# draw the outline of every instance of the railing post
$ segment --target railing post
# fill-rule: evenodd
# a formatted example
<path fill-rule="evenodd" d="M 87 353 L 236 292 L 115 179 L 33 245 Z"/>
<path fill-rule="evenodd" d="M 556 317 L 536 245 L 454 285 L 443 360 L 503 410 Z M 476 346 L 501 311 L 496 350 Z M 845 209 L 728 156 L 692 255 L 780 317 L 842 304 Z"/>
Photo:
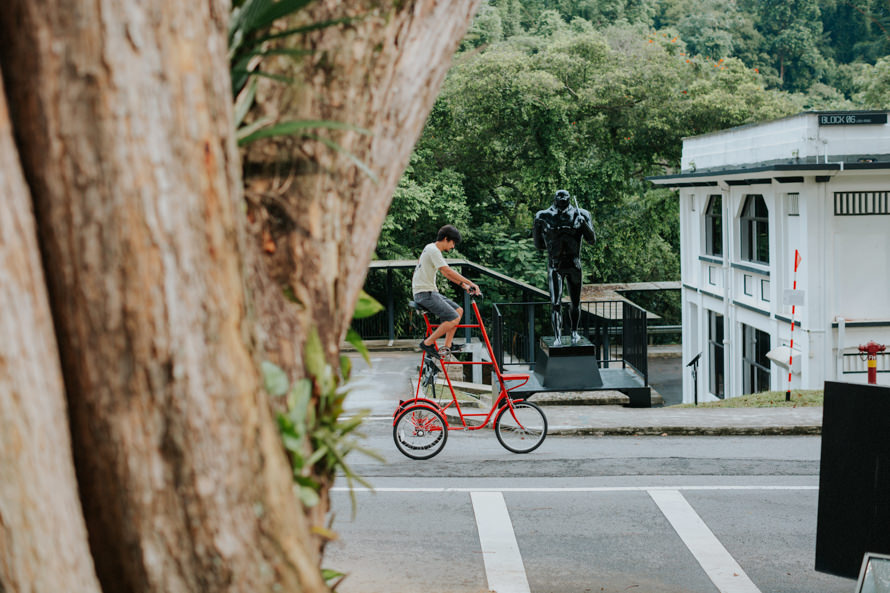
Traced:
<path fill-rule="evenodd" d="M 528 326 L 528 347 L 527 360 L 531 368 L 533 369 L 535 364 L 535 318 L 534 303 L 530 302 L 527 304 Z"/>
<path fill-rule="evenodd" d="M 386 282 L 387 304 L 387 315 L 388 331 L 389 345 L 391 346 L 394 342 L 395 338 L 394 317 L 394 303 L 392 285 L 392 269 L 387 267 Z"/>
<path fill-rule="evenodd" d="M 498 365 L 498 368 L 503 370 L 503 357 L 502 334 L 502 319 L 497 304 L 492 303 L 492 333 L 491 338 L 493 355 Z"/>

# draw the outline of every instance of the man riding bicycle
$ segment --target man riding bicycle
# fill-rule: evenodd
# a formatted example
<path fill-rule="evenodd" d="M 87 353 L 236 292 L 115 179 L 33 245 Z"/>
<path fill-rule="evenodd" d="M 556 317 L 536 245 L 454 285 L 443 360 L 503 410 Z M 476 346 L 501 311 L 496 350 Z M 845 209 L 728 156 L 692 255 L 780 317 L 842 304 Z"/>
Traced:
<path fill-rule="evenodd" d="M 440 324 L 430 336 L 420 342 L 419 346 L 422 351 L 435 358 L 439 358 L 440 354 L 435 345 L 436 340 L 444 334 L 445 338 L 444 349 L 446 353 L 455 352 L 460 349 L 451 345 L 463 313 L 462 307 L 439 292 L 436 281 L 438 272 L 472 294 L 480 292 L 477 285 L 454 270 L 446 262 L 443 253 L 450 251 L 461 241 L 461 235 L 453 225 L 445 225 L 439 229 L 436 241 L 425 246 L 415 269 L 412 280 L 412 291 L 415 302 L 439 318 Z"/>

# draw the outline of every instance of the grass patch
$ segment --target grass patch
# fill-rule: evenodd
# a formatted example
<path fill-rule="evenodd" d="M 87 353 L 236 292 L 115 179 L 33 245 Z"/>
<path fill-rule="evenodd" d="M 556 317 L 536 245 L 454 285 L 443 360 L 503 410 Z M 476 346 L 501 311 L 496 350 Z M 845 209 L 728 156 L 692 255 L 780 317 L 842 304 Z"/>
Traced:
<path fill-rule="evenodd" d="M 791 390 L 791 400 L 786 402 L 786 391 L 771 391 L 730 398 L 723 400 L 700 403 L 696 406 L 692 404 L 682 404 L 671 407 L 682 408 L 691 408 L 695 407 L 706 408 L 730 408 L 753 407 L 806 407 L 823 405 L 823 390 Z"/>

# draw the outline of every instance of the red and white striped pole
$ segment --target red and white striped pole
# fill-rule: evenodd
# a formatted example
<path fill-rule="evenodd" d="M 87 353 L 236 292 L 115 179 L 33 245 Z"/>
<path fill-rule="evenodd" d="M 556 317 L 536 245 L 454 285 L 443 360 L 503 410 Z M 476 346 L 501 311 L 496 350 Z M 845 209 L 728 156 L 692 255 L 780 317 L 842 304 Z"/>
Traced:
<path fill-rule="evenodd" d="M 789 363 L 788 384 L 786 392 L 786 402 L 790 401 L 791 397 L 791 390 L 790 390 L 792 375 L 793 351 L 794 342 L 793 338 L 794 326 L 794 321 L 796 305 L 792 302 L 791 321 L 791 335 L 789 353 Z M 797 276 L 798 268 L 801 258 L 798 250 L 795 250 L 794 265 L 793 286 L 792 290 L 797 290 Z"/>

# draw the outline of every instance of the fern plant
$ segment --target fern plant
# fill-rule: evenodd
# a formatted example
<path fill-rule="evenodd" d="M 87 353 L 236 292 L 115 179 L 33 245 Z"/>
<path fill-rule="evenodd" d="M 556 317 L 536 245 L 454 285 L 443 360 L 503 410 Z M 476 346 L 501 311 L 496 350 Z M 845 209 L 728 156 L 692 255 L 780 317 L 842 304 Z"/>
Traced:
<path fill-rule="evenodd" d="M 264 77 L 288 84 L 294 84 L 293 79 L 262 70 L 263 59 L 272 56 L 287 56 L 299 61 L 310 54 L 309 50 L 276 46 L 273 41 L 301 35 L 320 29 L 352 22 L 352 18 L 332 19 L 272 32 L 273 24 L 280 19 L 294 15 L 311 4 L 315 0 L 241 0 L 234 3 L 230 17 L 228 41 L 230 68 L 234 98 L 234 111 L 237 141 L 240 146 L 263 138 L 296 135 L 316 140 L 347 157 L 366 174 L 376 181 L 376 176 L 362 161 L 335 142 L 312 131 L 317 129 L 346 130 L 369 135 L 369 130 L 341 122 L 321 120 L 274 121 L 270 118 L 260 118 L 246 125 L 246 117 L 256 98 L 258 78 Z"/>
<path fill-rule="evenodd" d="M 345 356 L 340 357 L 340 373 L 336 373 L 324 357 L 323 348 L 317 332 L 313 329 L 309 334 L 304 350 L 304 364 L 307 377 L 297 381 L 291 387 L 285 371 L 267 360 L 262 363 L 264 387 L 271 396 L 287 396 L 287 412 L 278 415 L 278 426 L 293 469 L 293 478 L 299 498 L 307 508 L 318 504 L 321 485 L 313 476 L 327 476 L 333 478 L 338 472 L 345 477 L 350 488 L 350 494 L 354 511 L 356 502 L 353 487 L 355 481 L 369 488 L 370 484 L 352 470 L 346 460 L 347 454 L 356 451 L 381 461 L 379 454 L 362 446 L 360 441 L 366 436 L 358 431 L 367 411 L 341 420 L 344 401 L 349 391 L 348 383 L 351 373 L 351 360 Z M 362 291 L 354 316 L 359 318 L 377 314 L 383 306 Z M 361 340 L 350 339 L 370 365 L 369 353 Z"/>

